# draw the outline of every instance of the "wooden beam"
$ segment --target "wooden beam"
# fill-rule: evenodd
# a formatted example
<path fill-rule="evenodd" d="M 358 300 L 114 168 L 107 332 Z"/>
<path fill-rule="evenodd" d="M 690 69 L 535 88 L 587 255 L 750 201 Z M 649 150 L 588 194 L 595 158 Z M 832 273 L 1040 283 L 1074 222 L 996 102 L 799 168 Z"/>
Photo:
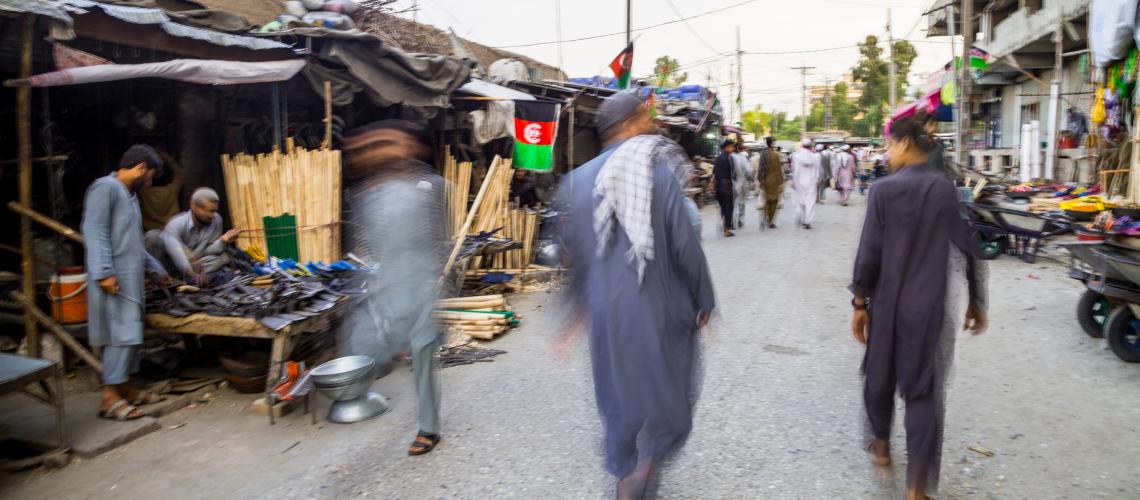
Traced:
<path fill-rule="evenodd" d="M 98 372 L 103 374 L 103 366 L 99 360 L 60 325 L 36 306 L 33 301 L 23 294 L 15 291 L 11 293 L 11 297 L 22 304 L 27 315 L 31 315 L 41 325 L 55 335 L 59 340 Z M 29 343 L 29 351 L 32 344 Z"/>
<path fill-rule="evenodd" d="M 24 221 L 34 221 L 43 225 L 80 244 L 85 244 L 85 239 L 82 234 L 59 222 L 35 211 L 16 201 L 11 201 L 6 205 L 12 210 L 22 215 Z"/>
<path fill-rule="evenodd" d="M 32 203 L 32 183 L 33 177 L 31 155 L 31 88 L 22 87 L 16 90 L 17 141 L 18 145 L 18 193 L 21 204 L 29 207 Z M 20 219 L 22 291 L 27 296 L 35 296 L 35 275 L 33 234 L 31 220 L 26 216 Z M 29 78 L 33 70 L 33 45 L 35 25 L 35 15 L 25 13 L 22 18 L 21 47 L 19 74 L 21 78 Z M 37 327 L 31 312 L 26 310 L 24 315 L 25 323 L 25 336 L 29 357 L 40 357 L 40 346 Z"/>

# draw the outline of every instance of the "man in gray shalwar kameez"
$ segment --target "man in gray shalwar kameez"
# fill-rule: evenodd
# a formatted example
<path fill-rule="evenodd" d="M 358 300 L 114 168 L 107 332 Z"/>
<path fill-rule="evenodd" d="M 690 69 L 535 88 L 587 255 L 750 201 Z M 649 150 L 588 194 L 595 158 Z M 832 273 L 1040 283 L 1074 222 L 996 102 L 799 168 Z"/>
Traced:
<path fill-rule="evenodd" d="M 150 183 L 163 162 L 150 146 L 135 145 L 124 153 L 115 172 L 96 180 L 87 191 L 81 228 L 86 240 L 86 251 L 88 315 L 88 333 L 90 345 L 102 347 L 103 381 L 103 399 L 99 412 L 100 417 L 115 420 L 131 420 L 145 416 L 136 406 L 160 401 L 165 398 L 141 392 L 131 382 L 131 375 L 139 370 L 139 348 L 143 341 L 144 293 L 145 272 L 148 268 L 161 276 L 166 276 L 160 264 L 145 251 L 141 213 L 136 194 Z"/>
<path fill-rule="evenodd" d="M 349 211 L 347 233 L 351 250 L 376 264 L 377 272 L 369 281 L 367 293 L 360 304 L 346 317 L 344 328 L 352 353 L 373 356 L 379 365 L 385 365 L 400 352 L 410 351 L 417 402 L 419 430 L 408 450 L 409 455 L 421 455 L 432 451 L 440 440 L 440 388 L 438 363 L 434 356 L 440 345 L 440 332 L 431 314 L 438 296 L 437 286 L 448 249 L 446 244 L 444 179 L 436 173 L 430 162 L 430 130 L 420 125 L 402 120 L 383 120 L 350 132 L 344 143 L 346 176 L 353 185 L 346 196 Z"/>
<path fill-rule="evenodd" d="M 171 218 L 162 230 L 153 230 L 146 233 L 147 250 L 169 270 L 178 273 L 192 283 L 205 285 L 206 276 L 221 269 L 231 261 L 224 249 L 238 234 L 237 230 L 223 231 L 222 217 L 218 212 L 220 202 L 218 194 L 212 189 L 203 187 L 194 191 L 191 198 L 190 209 Z"/>
<path fill-rule="evenodd" d="M 589 325 L 595 394 L 605 430 L 604 443 L 606 469 L 620 479 L 617 498 L 640 498 L 660 461 L 684 442 L 692 426 L 692 409 L 698 393 L 698 331 L 707 321 L 715 300 L 705 257 L 691 223 L 673 165 L 679 156 L 660 153 L 668 149 L 668 140 L 656 134 L 646 106 L 631 92 L 609 97 L 600 108 L 597 126 L 605 145 L 600 156 L 569 174 L 559 187 L 558 200 L 564 210 L 563 241 L 571 260 L 571 300 L 579 320 Z"/>

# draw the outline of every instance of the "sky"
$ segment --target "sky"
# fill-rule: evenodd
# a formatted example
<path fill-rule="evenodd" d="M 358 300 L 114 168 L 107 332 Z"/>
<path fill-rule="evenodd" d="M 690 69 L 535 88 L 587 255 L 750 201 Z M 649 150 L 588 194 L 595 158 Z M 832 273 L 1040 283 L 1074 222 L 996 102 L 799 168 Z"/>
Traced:
<path fill-rule="evenodd" d="M 951 47 L 948 37 L 926 39 L 924 12 L 933 0 L 633 0 L 632 21 L 635 39 L 634 76 L 651 76 L 655 59 L 664 54 L 676 58 L 692 83 L 718 85 L 722 96 L 730 95 L 736 47 L 736 27 L 740 26 L 745 110 L 757 105 L 798 116 L 801 104 L 800 72 L 791 67 L 814 66 L 807 76 L 808 85 L 838 78 L 858 62 L 857 44 L 870 34 L 879 36 L 885 49 L 887 10 L 891 11 L 894 36 L 914 41 L 919 55 L 912 66 L 910 82 L 920 81 L 913 75 L 938 69 L 951 59 Z M 559 63 L 558 34 L 558 4 L 561 8 L 561 68 L 571 76 L 613 75 L 606 67 L 625 45 L 626 3 L 621 0 L 399 0 L 397 10 L 418 2 L 418 21 L 453 30 L 469 40 L 523 54 L 558 67 Z M 678 19 L 708 13 L 681 23 Z M 663 22 L 672 24 L 640 30 Z M 586 40 L 569 40 L 612 34 Z"/>

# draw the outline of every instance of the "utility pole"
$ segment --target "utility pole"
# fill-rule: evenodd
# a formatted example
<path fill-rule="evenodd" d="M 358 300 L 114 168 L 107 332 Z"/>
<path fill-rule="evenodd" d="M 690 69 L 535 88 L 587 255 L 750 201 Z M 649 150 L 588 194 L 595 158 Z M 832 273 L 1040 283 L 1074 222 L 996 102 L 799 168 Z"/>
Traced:
<path fill-rule="evenodd" d="M 892 114 L 897 107 L 897 71 L 894 54 L 894 42 L 892 30 L 891 13 L 891 9 L 887 7 L 887 20 L 886 29 L 888 37 L 889 55 L 888 63 L 889 73 L 889 109 Z M 973 0 L 965 0 L 968 2 Z"/>
<path fill-rule="evenodd" d="M 970 72 L 969 58 L 975 39 L 975 32 L 973 20 L 974 5 L 972 0 L 962 1 L 962 11 L 961 18 L 963 43 L 962 47 L 961 64 L 958 90 L 959 110 L 959 142 L 955 155 L 957 163 L 968 170 L 968 158 L 967 151 L 970 134 L 971 112 L 971 88 L 972 76 Z M 949 22 L 953 22 L 952 16 Z"/>
<path fill-rule="evenodd" d="M 632 41 L 632 0 L 626 0 L 627 8 L 626 39 L 627 43 L 627 47 Z"/>
<path fill-rule="evenodd" d="M 736 28 L 736 86 L 737 94 L 736 99 L 737 117 L 740 125 L 743 126 L 743 91 L 742 68 L 742 58 L 743 52 L 741 46 L 741 32 L 739 24 Z"/>
<path fill-rule="evenodd" d="M 562 34 L 561 5 L 560 0 L 555 0 L 555 5 L 556 37 L 558 41 L 557 46 L 557 62 L 559 71 L 563 71 L 563 51 Z"/>
<path fill-rule="evenodd" d="M 806 75 L 808 70 L 815 69 L 815 67 L 800 66 L 791 68 L 791 69 L 801 71 L 801 86 L 802 90 L 801 109 L 801 137 L 807 133 L 807 107 L 808 97 L 806 81 Z"/>
<path fill-rule="evenodd" d="M 418 0 L 412 0 L 412 8 L 413 20 L 414 22 L 418 22 Z"/>
<path fill-rule="evenodd" d="M 832 121 L 832 106 L 831 89 L 829 77 L 825 75 L 824 92 L 824 103 L 825 107 L 824 126 L 824 130 L 832 130 L 833 126 Z"/>
<path fill-rule="evenodd" d="M 1058 154 L 1059 126 L 1063 60 L 1064 25 L 1062 21 L 1058 26 L 1054 35 L 1055 52 L 1054 73 L 1050 88 L 1048 141 L 1046 148 L 1046 155 L 1044 169 L 1044 179 L 1049 180 L 1054 178 L 1055 171 L 1054 169 Z"/>

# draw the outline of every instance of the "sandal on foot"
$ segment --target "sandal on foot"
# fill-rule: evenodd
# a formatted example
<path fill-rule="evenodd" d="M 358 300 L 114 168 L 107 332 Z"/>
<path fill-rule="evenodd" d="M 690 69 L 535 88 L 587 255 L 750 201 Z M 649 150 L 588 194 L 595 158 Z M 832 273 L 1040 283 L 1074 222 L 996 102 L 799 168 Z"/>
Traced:
<path fill-rule="evenodd" d="M 420 432 L 408 449 L 408 454 L 411 456 L 416 456 L 423 455 L 430 452 L 438 445 L 441 440 L 441 436 L 437 434 L 432 434 Z"/>
<path fill-rule="evenodd" d="M 891 465 L 892 461 L 890 455 L 889 441 L 885 440 L 876 439 L 871 442 L 867 449 L 874 465 L 883 467 Z"/>
<path fill-rule="evenodd" d="M 153 404 L 161 402 L 166 400 L 166 397 L 152 392 L 140 392 L 139 395 L 131 404 L 138 406 Z"/>
<path fill-rule="evenodd" d="M 128 403 L 126 399 L 120 399 L 112 404 L 110 408 L 105 410 L 101 410 L 97 413 L 99 418 L 118 421 L 127 421 L 139 419 L 145 416 L 138 408 Z"/>

